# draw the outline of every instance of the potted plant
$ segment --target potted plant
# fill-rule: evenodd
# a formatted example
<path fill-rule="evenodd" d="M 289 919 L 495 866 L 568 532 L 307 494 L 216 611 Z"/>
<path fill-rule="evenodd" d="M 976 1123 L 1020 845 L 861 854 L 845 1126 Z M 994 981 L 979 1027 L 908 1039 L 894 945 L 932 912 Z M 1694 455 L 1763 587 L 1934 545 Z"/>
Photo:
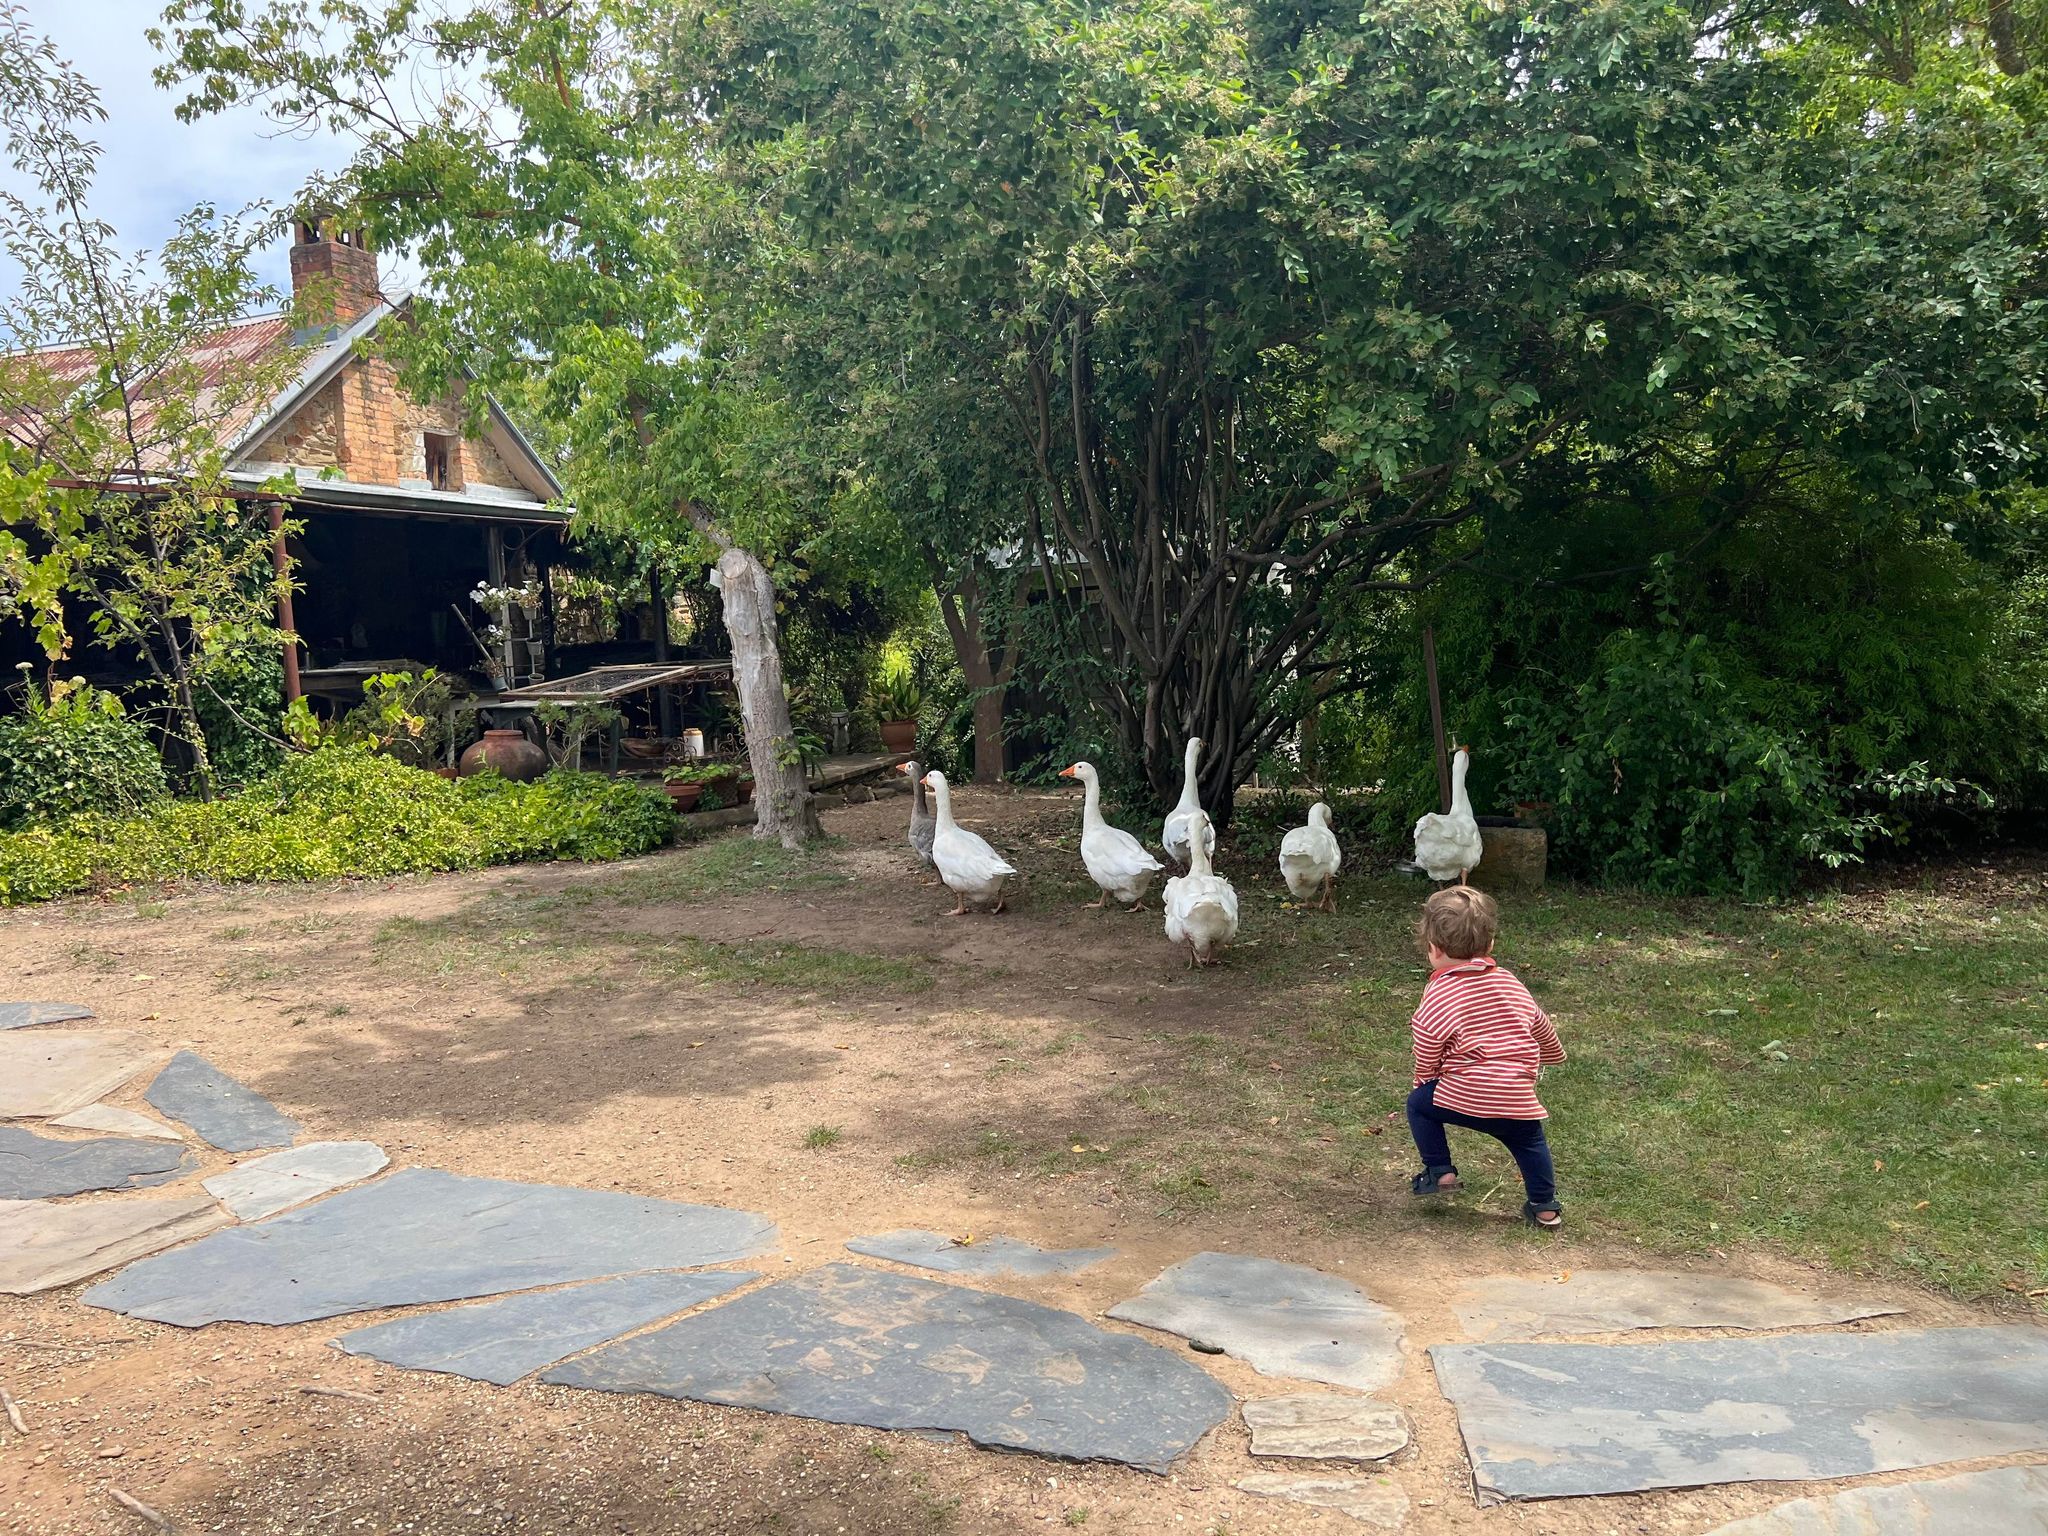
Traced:
<path fill-rule="evenodd" d="M 664 789 L 671 801 L 673 810 L 680 815 L 696 809 L 708 782 L 704 769 L 697 764 L 672 766 L 664 771 L 662 780 Z"/>
<path fill-rule="evenodd" d="M 876 681 L 873 691 L 873 703 L 879 717 L 879 728 L 885 750 L 899 756 L 915 750 L 917 719 L 923 701 L 907 661 L 897 660 L 886 665 Z"/>

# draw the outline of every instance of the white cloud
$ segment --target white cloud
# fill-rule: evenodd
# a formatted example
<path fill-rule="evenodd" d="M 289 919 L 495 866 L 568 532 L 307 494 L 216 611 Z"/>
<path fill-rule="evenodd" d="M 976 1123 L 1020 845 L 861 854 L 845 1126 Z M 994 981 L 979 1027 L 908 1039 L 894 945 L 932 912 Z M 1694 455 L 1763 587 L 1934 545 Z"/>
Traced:
<path fill-rule="evenodd" d="M 312 174 L 341 170 L 350 160 L 350 145 L 324 132 L 306 138 L 284 134 L 255 108 L 243 107 L 187 124 L 174 115 L 180 92 L 157 88 L 150 76 L 160 59 L 143 34 L 160 15 L 155 0 L 27 0 L 29 25 L 52 39 L 61 55 L 96 85 L 109 118 L 90 135 L 103 147 L 91 211 L 117 229 L 123 249 L 157 249 L 174 229 L 177 218 L 196 204 L 209 201 L 225 213 L 260 200 L 287 207 Z M 261 276 L 281 289 L 288 287 L 288 249 L 282 240 L 262 254 Z M 11 165 L 0 162 L 0 183 L 30 196 L 35 190 Z M 402 286 L 409 275 L 386 257 L 386 285 Z M 0 269 L 0 292 L 14 288 L 18 274 Z"/>

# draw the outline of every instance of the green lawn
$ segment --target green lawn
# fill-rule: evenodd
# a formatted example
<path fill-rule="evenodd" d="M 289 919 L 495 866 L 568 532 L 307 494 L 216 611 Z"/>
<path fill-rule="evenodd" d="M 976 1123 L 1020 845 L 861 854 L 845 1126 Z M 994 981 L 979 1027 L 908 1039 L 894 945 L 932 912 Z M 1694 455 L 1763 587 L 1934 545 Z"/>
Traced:
<path fill-rule="evenodd" d="M 2048 1285 L 2048 907 L 2039 902 L 1990 905 L 1915 891 L 1769 908 L 1618 897 L 1560 889 L 1507 901 L 1499 953 L 1555 1017 L 1572 1059 L 1542 1084 L 1563 1186 L 1574 1219 L 1655 1247 L 1698 1252 L 1756 1242 L 1856 1269 L 1901 1271 L 1957 1295 L 2039 1292 Z M 1270 979 L 1312 955 L 1349 973 L 1305 1011 L 1318 1068 L 1303 1092 L 1316 1120 L 1351 1139 L 1378 1123 L 1385 1139 L 1406 1135 L 1383 1116 L 1408 1073 L 1406 1019 L 1424 977 L 1399 921 L 1417 905 L 1414 884 L 1352 881 L 1336 923 L 1266 909 L 1256 917 L 1258 973 Z M 1489 1179 L 1511 1176 L 1511 1164 L 1487 1143 Z"/>

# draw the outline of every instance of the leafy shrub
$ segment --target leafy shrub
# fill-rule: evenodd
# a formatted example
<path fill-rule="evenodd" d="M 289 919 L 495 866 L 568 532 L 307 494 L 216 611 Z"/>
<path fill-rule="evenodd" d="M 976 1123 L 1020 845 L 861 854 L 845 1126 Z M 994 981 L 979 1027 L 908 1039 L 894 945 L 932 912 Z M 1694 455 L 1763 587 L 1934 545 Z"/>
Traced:
<path fill-rule="evenodd" d="M 78 680 L 54 684 L 47 696 L 31 682 L 25 686 L 22 712 L 0 720 L 0 828 L 47 822 L 82 812 L 131 812 L 167 794 L 167 784 L 161 760 L 143 728 L 128 717 L 118 697 Z"/>
<path fill-rule="evenodd" d="M 245 784 L 276 768 L 283 755 L 284 680 L 282 658 L 274 648 L 244 645 L 203 654 L 195 663 L 196 705 L 216 780 L 221 785 Z"/>
<path fill-rule="evenodd" d="M 1780 893 L 1806 859 L 1844 850 L 1850 828 L 1838 796 L 1807 742 L 1755 720 L 1728 686 L 1705 639 L 1665 624 L 1650 632 L 1622 630 L 1600 648 L 1596 673 L 1559 704 L 1532 696 L 1509 708 L 1508 723 L 1522 741 L 1509 784 L 1528 800 L 1547 801 L 1560 862 L 1569 870 L 1599 880 L 1664 892 L 1739 893 L 1752 899 Z"/>
<path fill-rule="evenodd" d="M 593 775 L 554 773 L 530 784 L 513 784 L 488 774 L 462 781 L 443 780 L 357 745 L 294 756 L 263 781 L 211 802 L 162 801 L 139 815 L 84 814 L 24 832 L 0 835 L 0 904 L 19 904 L 100 885 L 191 877 L 228 881 L 274 881 L 383 876 L 544 859 L 611 859 L 645 852 L 667 840 L 675 824 L 665 796 L 658 791 Z"/>

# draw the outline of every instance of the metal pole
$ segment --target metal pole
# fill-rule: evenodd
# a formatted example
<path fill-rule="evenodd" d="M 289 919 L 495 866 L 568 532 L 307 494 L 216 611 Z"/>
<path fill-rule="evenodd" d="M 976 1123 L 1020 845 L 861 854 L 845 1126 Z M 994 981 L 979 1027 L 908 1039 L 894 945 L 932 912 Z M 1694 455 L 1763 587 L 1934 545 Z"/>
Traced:
<path fill-rule="evenodd" d="M 271 530 L 273 567 L 280 584 L 277 605 L 278 625 L 284 633 L 283 660 L 285 698 L 288 704 L 302 697 L 302 692 L 292 597 L 289 581 L 289 561 L 283 527 L 284 507 L 282 502 L 272 501 L 269 515 L 269 525 Z"/>
<path fill-rule="evenodd" d="M 1423 653 L 1433 732 L 1437 772 L 1440 794 L 1440 811 L 1447 814 L 1451 807 L 1451 778 L 1439 686 L 1433 627 L 1426 626 L 1423 635 Z"/>

